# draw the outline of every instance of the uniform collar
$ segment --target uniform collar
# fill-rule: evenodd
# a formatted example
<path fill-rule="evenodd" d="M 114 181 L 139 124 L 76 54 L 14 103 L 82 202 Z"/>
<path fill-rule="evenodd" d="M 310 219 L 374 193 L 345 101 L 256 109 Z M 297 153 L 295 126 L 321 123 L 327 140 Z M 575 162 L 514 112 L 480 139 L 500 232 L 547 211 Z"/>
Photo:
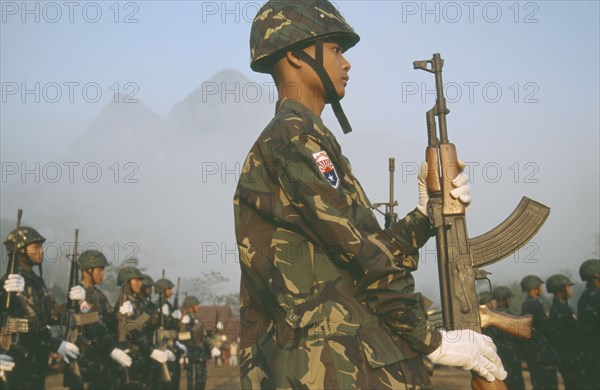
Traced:
<path fill-rule="evenodd" d="M 276 106 L 276 115 L 280 112 L 285 110 L 289 110 L 293 111 L 297 113 L 302 113 L 308 115 L 319 127 L 323 128 L 325 127 L 323 123 L 321 118 L 313 113 L 310 109 L 301 103 L 296 100 L 285 97 L 277 101 Z"/>

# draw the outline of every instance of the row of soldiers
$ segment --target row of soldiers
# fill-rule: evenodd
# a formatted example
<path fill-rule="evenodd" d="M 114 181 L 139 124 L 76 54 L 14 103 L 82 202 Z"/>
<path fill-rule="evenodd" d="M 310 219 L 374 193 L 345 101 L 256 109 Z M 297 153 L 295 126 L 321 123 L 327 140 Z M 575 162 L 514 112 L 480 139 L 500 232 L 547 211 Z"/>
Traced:
<path fill-rule="evenodd" d="M 63 386 L 73 389 L 178 389 L 180 385 L 180 361 L 186 364 L 188 389 L 203 389 L 206 381 L 206 359 L 210 351 L 206 329 L 198 319 L 199 299 L 188 295 L 179 309 L 170 303 L 174 286 L 170 280 L 163 278 L 155 282 L 132 265 L 119 269 L 117 282 L 121 290 L 119 299 L 113 307 L 98 286 L 103 283 L 105 269 L 109 264 L 105 256 L 98 250 L 87 250 L 76 257 L 81 278 L 78 284 L 69 288 L 69 302 L 76 303 L 70 322 L 58 317 L 56 304 L 49 293 L 42 277 L 34 272 L 33 267 L 42 265 L 44 237 L 32 227 L 20 227 L 11 232 L 4 243 L 10 258 L 14 259 L 15 268 L 0 279 L 1 328 L 0 371 L 0 389 L 44 389 L 49 353 L 57 352 L 65 363 Z M 160 297 L 157 303 L 152 301 L 152 287 Z"/>
<path fill-rule="evenodd" d="M 521 280 L 521 287 L 526 296 L 520 315 L 533 315 L 533 336 L 531 340 L 518 340 L 494 327 L 489 328 L 483 331 L 493 339 L 508 376 L 505 381 L 508 390 L 525 389 L 520 362 L 525 361 L 529 370 L 533 389 L 554 390 L 558 388 L 557 371 L 561 374 L 566 390 L 600 389 L 600 259 L 590 259 L 581 264 L 579 271 L 581 279 L 586 283 L 586 287 L 577 304 L 577 313 L 569 304 L 574 283 L 566 276 L 561 274 L 552 275 L 545 282 L 537 275 L 528 275 Z M 509 314 L 514 314 L 510 308 L 514 296 L 508 287 L 498 286 L 493 289 L 492 297 L 482 297 L 491 308 Z M 542 300 L 544 283 L 549 293 L 553 294 L 552 304 L 548 313 Z"/>

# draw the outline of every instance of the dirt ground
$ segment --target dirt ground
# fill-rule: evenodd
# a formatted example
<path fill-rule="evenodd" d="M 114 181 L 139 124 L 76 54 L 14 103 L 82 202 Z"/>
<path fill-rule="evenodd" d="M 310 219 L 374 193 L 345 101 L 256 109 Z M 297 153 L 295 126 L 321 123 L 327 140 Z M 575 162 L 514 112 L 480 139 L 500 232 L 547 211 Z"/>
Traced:
<path fill-rule="evenodd" d="M 435 369 L 432 379 L 434 389 L 438 390 L 455 390 L 470 389 L 470 374 L 458 368 L 440 367 Z M 206 390 L 236 390 L 240 388 L 239 379 L 239 367 L 223 366 L 214 366 L 210 365 L 207 369 L 207 383 Z M 48 377 L 46 383 L 47 389 L 62 389 L 62 374 L 55 374 Z M 526 386 L 526 390 L 532 390 L 529 380 L 529 372 L 524 369 L 523 374 Z M 185 374 L 182 377 L 181 390 L 186 389 Z M 563 390 L 562 382 L 559 375 L 559 390 Z"/>

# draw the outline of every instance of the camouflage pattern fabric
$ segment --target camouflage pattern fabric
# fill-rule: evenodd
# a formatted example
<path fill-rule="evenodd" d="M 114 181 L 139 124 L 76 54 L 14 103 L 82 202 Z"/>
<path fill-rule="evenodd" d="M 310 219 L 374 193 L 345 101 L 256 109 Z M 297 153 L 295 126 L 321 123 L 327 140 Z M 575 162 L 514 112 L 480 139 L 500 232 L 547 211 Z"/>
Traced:
<path fill-rule="evenodd" d="M 585 373 L 583 388 L 588 389 L 596 389 L 600 388 L 600 352 L 600 288 L 596 287 L 591 281 L 588 282 L 585 290 L 578 302 L 578 319 L 579 325 L 578 329 L 580 330 L 585 341 L 583 345 L 583 362 Z"/>
<path fill-rule="evenodd" d="M 382 230 L 373 214 L 371 205 L 334 136 L 312 112 L 295 100 L 283 99 L 277 103 L 276 116 L 258 138 L 247 156 L 234 198 L 234 211 L 241 270 L 241 327 L 240 365 L 242 388 L 417 388 L 428 381 L 420 355 L 431 352 L 440 344 L 439 333 L 427 331 L 426 299 L 414 291 L 414 280 L 411 274 L 418 266 L 418 250 L 431 235 L 429 220 L 416 209 L 388 230 Z"/>
<path fill-rule="evenodd" d="M 185 345 L 187 349 L 186 366 L 185 366 L 187 378 L 187 390 L 204 390 L 207 378 L 206 362 L 210 357 L 210 344 L 206 329 L 203 323 L 193 316 L 193 314 L 189 314 L 191 321 L 188 323 L 179 322 L 178 326 L 179 334 L 182 337 L 180 341 Z"/>

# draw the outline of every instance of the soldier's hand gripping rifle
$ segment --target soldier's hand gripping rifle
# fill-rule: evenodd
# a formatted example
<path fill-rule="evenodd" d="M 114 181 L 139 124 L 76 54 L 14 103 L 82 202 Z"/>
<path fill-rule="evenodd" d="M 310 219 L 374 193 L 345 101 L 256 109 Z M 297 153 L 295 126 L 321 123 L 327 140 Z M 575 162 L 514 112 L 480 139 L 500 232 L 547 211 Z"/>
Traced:
<path fill-rule="evenodd" d="M 448 138 L 445 116 L 449 113 L 443 93 L 442 71 L 443 60 L 438 52 L 431 60 L 415 61 L 413 67 L 435 74 L 437 98 L 435 106 L 427 112 L 428 146 L 426 152 L 426 160 L 428 165 L 427 186 L 430 199 L 428 207 L 428 214 L 435 230 L 441 297 L 443 323 L 446 330 L 470 329 L 481 333 L 481 328 L 493 325 L 517 337 L 524 338 L 531 338 L 531 318 L 523 318 L 496 312 L 486 308 L 480 312 L 475 283 L 477 279 L 485 279 L 487 273 L 481 267 L 498 261 L 515 252 L 531 239 L 544 223 L 550 212 L 549 208 L 524 196 L 519 205 L 508 218 L 495 228 L 479 237 L 468 238 L 465 214 L 465 205 L 451 196 L 450 192 L 453 188 L 451 181 L 461 173 L 455 147 Z M 500 389 L 505 388 L 503 383 L 497 380 L 491 383 L 474 374 L 471 387 Z"/>
<path fill-rule="evenodd" d="M 381 203 L 374 203 L 373 205 L 374 209 L 384 215 L 385 219 L 385 228 L 388 229 L 392 223 L 396 222 L 398 219 L 397 213 L 394 212 L 394 207 L 398 205 L 397 201 L 394 198 L 394 181 L 395 159 L 391 157 L 389 159 L 389 202 Z M 383 212 L 378 208 L 385 205 L 385 212 Z"/>

